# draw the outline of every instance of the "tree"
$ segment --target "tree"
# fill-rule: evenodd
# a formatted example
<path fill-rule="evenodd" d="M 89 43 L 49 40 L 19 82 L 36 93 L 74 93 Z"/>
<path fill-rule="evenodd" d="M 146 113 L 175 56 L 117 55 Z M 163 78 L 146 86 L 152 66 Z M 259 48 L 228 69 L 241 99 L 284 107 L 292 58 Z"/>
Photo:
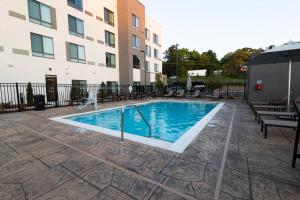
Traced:
<path fill-rule="evenodd" d="M 32 106 L 33 104 L 33 93 L 32 84 L 30 82 L 27 84 L 26 91 L 26 96 L 27 104 L 28 106 Z"/>
<path fill-rule="evenodd" d="M 221 65 L 223 66 L 224 70 L 226 76 L 238 78 L 245 78 L 246 74 L 242 72 L 241 72 L 240 68 L 246 64 L 251 58 L 251 57 L 256 55 L 262 52 L 263 51 L 262 49 L 242 48 L 243 49 L 239 49 L 234 52 L 231 52 L 225 55 L 221 60 Z"/>
<path fill-rule="evenodd" d="M 201 54 L 198 51 L 194 50 L 190 51 L 189 49 L 185 48 L 180 48 L 182 49 L 178 49 L 178 78 L 179 82 L 185 82 L 187 77 L 187 71 L 192 70 L 197 70 L 206 69 L 210 72 L 208 73 L 211 74 L 213 70 L 218 69 L 219 67 L 219 62 L 215 53 L 211 50 L 208 51 Z M 176 51 L 176 47 L 177 46 L 173 45 L 165 52 L 165 55 L 163 65 L 163 74 L 165 74 L 169 77 L 172 76 L 176 76 L 176 64 L 177 58 Z"/>
<path fill-rule="evenodd" d="M 202 53 L 200 57 L 200 61 L 201 69 L 207 69 L 207 75 L 209 76 L 213 75 L 213 71 L 220 69 L 220 66 L 219 61 L 217 57 L 216 53 L 211 50 Z"/>
<path fill-rule="evenodd" d="M 158 90 L 161 95 L 164 87 L 163 77 L 161 73 L 157 73 L 155 76 L 155 86 L 157 90 Z"/>

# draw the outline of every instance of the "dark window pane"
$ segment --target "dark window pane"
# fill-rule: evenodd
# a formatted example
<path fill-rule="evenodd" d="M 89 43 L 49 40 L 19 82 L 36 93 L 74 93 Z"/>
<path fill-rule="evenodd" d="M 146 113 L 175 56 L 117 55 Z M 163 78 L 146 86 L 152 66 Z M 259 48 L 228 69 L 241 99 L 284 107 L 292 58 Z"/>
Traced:
<path fill-rule="evenodd" d="M 42 36 L 35 34 L 31 33 L 31 38 L 32 52 L 37 53 L 43 54 L 43 41 Z"/>
<path fill-rule="evenodd" d="M 72 33 L 76 33 L 76 19 L 73 17 L 69 15 L 68 18 L 69 27 L 69 31 L 74 32 Z"/>
<path fill-rule="evenodd" d="M 40 4 L 38 2 L 31 0 L 29 0 L 29 16 L 32 18 L 41 20 L 39 19 L 41 19 L 40 10 Z"/>
<path fill-rule="evenodd" d="M 78 49 L 77 45 L 73 44 L 69 44 L 70 50 L 70 57 L 71 59 L 75 59 L 78 60 Z"/>

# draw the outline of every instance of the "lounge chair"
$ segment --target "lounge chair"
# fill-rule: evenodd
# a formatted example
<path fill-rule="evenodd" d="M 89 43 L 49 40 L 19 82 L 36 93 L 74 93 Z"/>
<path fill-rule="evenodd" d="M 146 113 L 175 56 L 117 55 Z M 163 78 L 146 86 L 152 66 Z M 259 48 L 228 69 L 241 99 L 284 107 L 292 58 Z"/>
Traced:
<path fill-rule="evenodd" d="M 287 117 L 291 119 L 292 120 L 296 120 L 296 118 L 297 114 L 294 112 L 279 112 L 263 111 L 256 111 L 255 114 L 255 120 L 258 120 L 258 124 L 259 123 L 261 122 L 261 118 L 262 116 L 266 116 L 283 117 Z"/>
<path fill-rule="evenodd" d="M 185 89 L 184 91 L 183 89 L 179 91 L 178 94 L 175 95 L 175 97 L 184 97 L 185 93 Z"/>
<path fill-rule="evenodd" d="M 294 146 L 293 154 L 292 167 L 295 168 L 296 160 L 298 158 L 300 158 L 300 154 L 298 152 L 298 148 L 300 132 L 300 117 L 299 117 L 298 118 L 298 122 L 296 136 Z M 300 98 L 299 101 L 293 101 L 293 104 L 298 115 L 298 116 L 300 116 Z"/>
<path fill-rule="evenodd" d="M 83 99 L 87 101 L 83 103 L 81 103 L 81 105 L 77 108 L 81 110 L 82 109 L 89 105 L 93 105 L 94 103 L 95 109 L 96 111 L 97 109 L 97 89 L 93 89 L 95 90 L 91 90 L 88 94 L 88 98 Z"/>
<path fill-rule="evenodd" d="M 217 99 L 221 98 L 220 97 L 220 90 L 219 89 L 215 89 L 214 91 L 213 89 L 213 94 L 211 95 L 206 95 L 206 98 Z"/>
<path fill-rule="evenodd" d="M 172 91 L 168 91 L 170 92 L 166 95 L 163 96 L 165 97 L 170 97 L 174 95 L 175 90 L 170 90 Z"/>
<path fill-rule="evenodd" d="M 270 111 L 270 110 L 277 111 L 282 111 L 287 108 L 285 107 L 287 106 L 279 105 L 254 105 L 253 108 L 254 113 L 258 111 L 259 110 L 266 110 L 266 109 Z"/>
<path fill-rule="evenodd" d="M 252 102 L 248 103 L 250 104 L 250 107 L 253 111 L 253 107 L 256 105 L 275 105 L 279 106 L 282 105 L 286 105 L 288 97 L 287 95 L 285 96 L 281 99 L 277 100 L 279 99 L 276 100 L 276 99 L 270 102 Z M 293 92 L 292 90 L 290 95 L 293 95 L 294 94 L 294 90 Z"/>
<path fill-rule="evenodd" d="M 200 90 L 195 90 L 194 94 L 190 97 L 195 98 L 196 98 L 200 96 Z"/>
<path fill-rule="evenodd" d="M 268 127 L 272 127 L 289 128 L 296 129 L 297 127 L 297 123 L 296 121 L 280 120 L 276 120 L 262 119 L 261 122 L 261 132 L 264 132 L 264 138 L 267 138 L 267 133 Z"/>

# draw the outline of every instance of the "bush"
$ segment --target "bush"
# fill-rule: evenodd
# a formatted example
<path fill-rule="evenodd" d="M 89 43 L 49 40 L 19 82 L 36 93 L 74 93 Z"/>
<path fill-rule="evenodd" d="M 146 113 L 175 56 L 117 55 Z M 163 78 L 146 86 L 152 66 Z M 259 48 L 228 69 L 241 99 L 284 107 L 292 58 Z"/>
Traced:
<path fill-rule="evenodd" d="M 159 73 L 160 74 L 156 74 L 155 77 L 155 86 L 157 90 L 158 92 L 159 90 L 159 94 L 162 94 L 164 86 L 163 79 L 162 75 Z"/>
<path fill-rule="evenodd" d="M 31 83 L 29 82 L 27 85 L 26 92 L 26 96 L 27 104 L 28 106 L 32 106 L 33 104 L 33 92 Z"/>
<path fill-rule="evenodd" d="M 207 84 L 208 88 L 210 91 L 214 91 L 214 90 L 219 88 L 222 87 L 223 83 L 224 84 L 222 80 L 220 78 L 216 77 L 210 77 L 204 82 Z"/>

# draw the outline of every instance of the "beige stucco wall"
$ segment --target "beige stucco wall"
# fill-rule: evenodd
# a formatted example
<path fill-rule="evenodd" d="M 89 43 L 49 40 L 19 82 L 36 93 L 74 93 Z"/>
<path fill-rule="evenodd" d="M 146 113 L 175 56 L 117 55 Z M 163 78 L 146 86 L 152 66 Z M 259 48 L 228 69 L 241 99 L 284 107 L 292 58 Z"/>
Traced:
<path fill-rule="evenodd" d="M 162 73 L 162 58 L 163 54 L 162 49 L 162 28 L 159 23 L 158 23 L 154 20 L 148 16 L 146 16 L 146 27 L 149 31 L 150 29 L 150 40 L 147 40 L 146 38 L 146 45 L 150 46 L 151 48 L 151 57 L 146 57 L 146 61 L 150 61 L 150 70 L 148 74 L 148 81 L 149 79 L 151 83 L 155 82 L 155 76 L 157 72 L 154 71 L 154 65 L 155 63 L 159 65 L 159 70 L 158 68 L 159 73 Z M 159 45 L 155 44 L 153 40 L 153 34 L 156 33 L 159 37 Z M 159 59 L 154 58 L 154 48 L 158 49 L 159 51 Z"/>
<path fill-rule="evenodd" d="M 0 82 L 45 82 L 45 75 L 57 75 L 58 83 L 71 83 L 71 79 L 83 80 L 87 80 L 88 83 L 93 84 L 109 81 L 115 81 L 119 82 L 118 43 L 118 34 L 117 5 L 116 0 L 86 1 L 83 2 L 83 13 L 67 5 L 67 1 L 39 0 L 42 2 L 56 9 L 57 30 L 49 28 L 30 22 L 29 21 L 27 0 L 2 0 L 0 10 L 1 27 L 0 34 Z M 30 32 L 32 32 L 53 38 L 55 59 L 40 58 L 32 56 L 31 51 L 31 47 Z M 86 61 L 90 64 L 80 64 L 67 61 L 65 42 L 70 42 L 85 46 L 86 56 Z M 68 14 L 84 20 L 85 32 L 85 36 L 93 37 L 94 41 L 87 40 L 86 38 L 80 38 L 69 34 L 68 25 Z M 105 51 L 116 54 L 117 67 L 114 69 L 97 65 L 105 64 Z M 104 18 L 104 6 L 115 13 L 115 26 L 113 27 L 104 23 L 98 17 Z M 105 40 L 105 30 L 115 33 L 116 39 L 116 48 L 112 48 L 99 43 Z M 25 16 L 26 20 L 20 19 L 15 17 L 9 16 L 9 10 Z M 27 51 L 30 55 L 21 55 L 13 53 L 14 48 Z M 93 16 L 85 14 L 85 10 L 92 14 Z"/>

